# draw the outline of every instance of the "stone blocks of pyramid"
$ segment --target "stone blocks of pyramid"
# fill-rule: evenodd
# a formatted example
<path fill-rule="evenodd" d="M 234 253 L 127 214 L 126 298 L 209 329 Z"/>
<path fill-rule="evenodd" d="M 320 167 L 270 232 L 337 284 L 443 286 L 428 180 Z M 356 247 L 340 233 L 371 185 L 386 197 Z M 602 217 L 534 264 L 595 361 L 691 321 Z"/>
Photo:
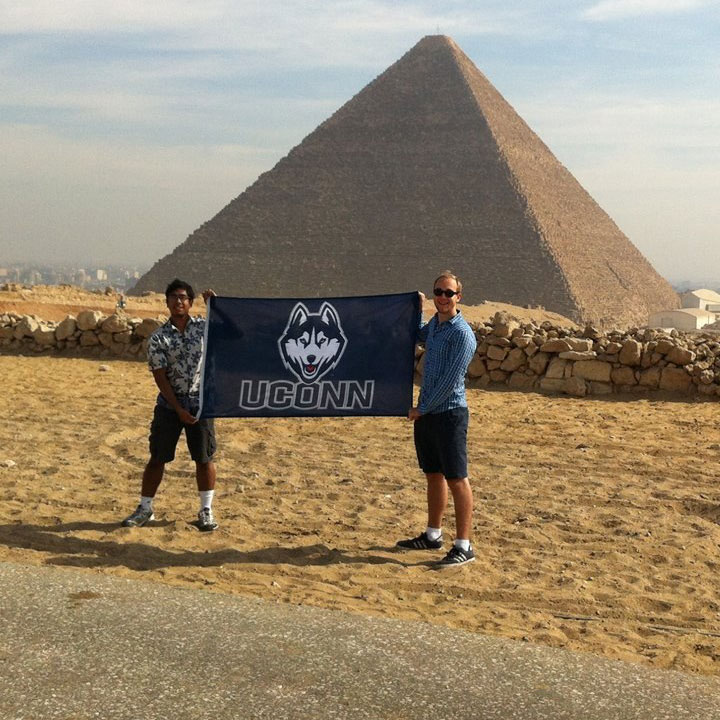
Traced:
<path fill-rule="evenodd" d="M 428 36 L 420 42 L 310 134 L 299 145 L 142 277 L 132 292 L 161 291 L 174 276 L 186 279 L 199 289 L 212 286 L 220 295 L 271 297 L 344 296 L 429 289 L 437 272 L 449 267 L 464 280 L 464 302 L 471 304 L 487 299 L 521 305 L 541 306 L 576 320 L 607 325 L 644 324 L 651 311 L 678 306 L 678 296 L 453 41 L 446 36 Z"/>

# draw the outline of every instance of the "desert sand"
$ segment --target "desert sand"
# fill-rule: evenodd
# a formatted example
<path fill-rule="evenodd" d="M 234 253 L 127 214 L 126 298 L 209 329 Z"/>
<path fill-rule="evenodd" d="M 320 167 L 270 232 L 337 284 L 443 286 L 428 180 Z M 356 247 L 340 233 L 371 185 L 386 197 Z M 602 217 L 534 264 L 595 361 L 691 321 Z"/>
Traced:
<path fill-rule="evenodd" d="M 415 463 L 411 424 L 403 418 L 229 419 L 218 421 L 218 486 L 215 508 L 221 528 L 205 535 L 193 528 L 197 504 L 192 464 L 182 443 L 156 499 L 156 523 L 141 529 L 120 528 L 119 521 L 137 505 L 140 475 L 147 457 L 147 430 L 156 391 L 144 362 L 0 354 L 3 412 L 8 421 L 0 425 L 0 478 L 6 499 L 0 507 L 0 560 L 29 564 L 48 564 L 277 601 L 427 622 L 689 672 L 720 674 L 720 595 L 717 574 L 720 563 L 720 435 L 718 402 L 678 401 L 660 397 L 581 399 L 525 393 L 470 390 L 470 468 L 476 503 L 474 538 L 477 563 L 441 572 L 430 566 L 440 553 L 395 551 L 393 543 L 425 527 L 425 482 Z M 445 535 L 452 537 L 453 517 L 450 505 Z"/>

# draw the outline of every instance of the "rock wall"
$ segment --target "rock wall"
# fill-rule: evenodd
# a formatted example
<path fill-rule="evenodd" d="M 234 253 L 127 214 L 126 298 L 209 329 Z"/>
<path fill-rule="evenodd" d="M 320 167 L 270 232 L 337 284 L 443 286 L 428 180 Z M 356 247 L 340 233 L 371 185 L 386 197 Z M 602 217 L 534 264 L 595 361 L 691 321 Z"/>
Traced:
<path fill-rule="evenodd" d="M 563 393 L 575 396 L 604 395 L 615 393 L 645 393 L 657 390 L 714 397 L 720 396 L 720 336 L 717 332 L 681 333 L 675 330 L 668 332 L 645 328 L 634 328 L 626 331 L 614 330 L 604 333 L 591 326 L 580 329 L 560 328 L 547 321 L 541 324 L 521 323 L 504 313 L 497 313 L 491 321 L 473 326 L 479 345 L 469 367 L 467 380 L 470 387 L 504 387 L 515 390 Z M 418 346 L 416 371 L 418 381 L 422 374 L 424 349 Z"/>
<path fill-rule="evenodd" d="M 705 331 L 694 333 L 668 332 L 645 328 L 602 332 L 589 325 L 583 329 L 559 327 L 550 323 L 521 323 L 506 313 L 497 313 L 490 321 L 472 325 L 479 344 L 468 371 L 467 382 L 469 387 L 562 393 L 575 396 L 604 395 L 615 393 L 648 393 L 656 390 L 720 398 L 720 331 Z M 146 360 L 147 338 L 166 320 L 130 318 L 121 312 L 108 316 L 98 311 L 87 310 L 56 323 L 46 322 L 34 316 L 9 313 L 0 315 L 0 353 L 49 353 L 92 357 L 113 356 Z M 421 379 L 424 361 L 424 347 L 418 346 L 416 353 L 416 381 Z"/>
<path fill-rule="evenodd" d="M 70 315 L 60 322 L 45 321 L 33 315 L 23 315 L 8 313 L 0 315 L 0 353 L 17 352 L 28 352 L 78 355 L 91 357 L 110 356 L 146 359 L 147 340 L 153 332 L 165 322 L 164 318 L 152 319 L 130 318 L 120 311 L 108 316 L 97 310 L 85 310 L 76 316 Z"/>

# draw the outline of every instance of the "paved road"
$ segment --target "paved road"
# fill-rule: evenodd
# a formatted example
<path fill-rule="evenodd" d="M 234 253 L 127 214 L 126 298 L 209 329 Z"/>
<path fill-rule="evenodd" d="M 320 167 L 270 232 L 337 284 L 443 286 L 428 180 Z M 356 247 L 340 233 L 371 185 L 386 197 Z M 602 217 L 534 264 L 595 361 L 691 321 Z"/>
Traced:
<path fill-rule="evenodd" d="M 76 570 L 0 564 L 0 717 L 6 720 L 226 719 L 371 720 L 512 720 L 720 720 L 720 680 L 650 669 L 591 656 L 467 633 L 416 622 L 385 620 L 114 578 Z"/>

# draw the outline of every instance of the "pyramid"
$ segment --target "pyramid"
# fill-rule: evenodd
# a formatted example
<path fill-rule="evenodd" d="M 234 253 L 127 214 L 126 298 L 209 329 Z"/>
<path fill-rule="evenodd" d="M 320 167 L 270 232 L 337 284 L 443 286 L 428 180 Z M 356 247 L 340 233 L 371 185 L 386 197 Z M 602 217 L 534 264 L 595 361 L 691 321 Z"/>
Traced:
<path fill-rule="evenodd" d="M 219 294 L 249 297 L 325 297 L 423 290 L 427 293 L 436 274 L 449 267 L 464 280 L 464 302 L 475 305 L 486 299 L 520 305 L 542 306 L 580 322 L 592 322 L 603 326 L 645 324 L 650 312 L 679 306 L 675 292 L 459 48 L 446 36 L 427 36 L 355 96 L 242 193 L 141 277 L 132 292 L 163 291 L 168 281 L 179 276 L 198 288 L 211 287 Z"/>

